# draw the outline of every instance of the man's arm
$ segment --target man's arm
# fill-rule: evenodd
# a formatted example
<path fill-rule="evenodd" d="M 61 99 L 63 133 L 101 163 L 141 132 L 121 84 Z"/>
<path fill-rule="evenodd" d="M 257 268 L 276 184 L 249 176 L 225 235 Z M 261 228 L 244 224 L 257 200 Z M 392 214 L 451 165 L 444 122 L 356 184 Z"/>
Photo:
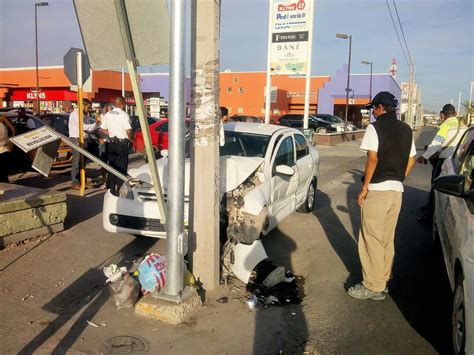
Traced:
<path fill-rule="evenodd" d="M 131 129 L 127 129 L 126 132 L 129 139 L 131 142 L 133 139 L 133 133 Z"/>
<path fill-rule="evenodd" d="M 368 193 L 368 187 L 370 183 L 376 168 L 378 161 L 377 152 L 370 150 L 367 153 L 367 159 L 365 169 L 365 174 L 364 183 L 361 191 L 358 196 L 358 203 L 361 208 L 363 204 Z"/>
<path fill-rule="evenodd" d="M 412 170 L 414 166 L 416 161 L 416 157 L 415 156 L 411 156 L 408 161 L 407 168 L 406 167 L 405 177 L 407 177 L 410 173 Z"/>

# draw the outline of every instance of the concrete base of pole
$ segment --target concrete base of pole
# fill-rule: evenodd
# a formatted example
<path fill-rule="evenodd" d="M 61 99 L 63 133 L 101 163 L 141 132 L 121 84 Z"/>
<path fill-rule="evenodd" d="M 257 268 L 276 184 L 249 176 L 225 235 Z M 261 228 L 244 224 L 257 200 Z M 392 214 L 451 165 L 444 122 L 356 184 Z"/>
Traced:
<path fill-rule="evenodd" d="M 149 295 L 142 298 L 135 306 L 135 314 L 137 314 L 149 318 L 161 321 L 168 324 L 174 325 L 178 325 L 184 322 L 190 316 L 202 305 L 202 301 L 195 288 L 186 287 L 182 297 L 180 298 L 180 302 L 176 302 L 175 299 L 171 300 L 167 300 Z"/>

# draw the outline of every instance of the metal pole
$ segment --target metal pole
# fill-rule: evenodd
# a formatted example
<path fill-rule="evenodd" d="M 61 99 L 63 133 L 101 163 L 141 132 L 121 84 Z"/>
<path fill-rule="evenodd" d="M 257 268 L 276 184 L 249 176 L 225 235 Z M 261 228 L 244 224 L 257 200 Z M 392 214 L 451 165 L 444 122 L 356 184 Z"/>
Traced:
<path fill-rule="evenodd" d="M 265 99 L 265 125 L 270 123 L 271 97 L 271 60 L 272 38 L 273 2 L 273 0 L 269 0 L 268 27 L 267 51 L 267 69 L 266 76 Z"/>
<path fill-rule="evenodd" d="M 344 130 L 348 129 L 347 128 L 348 115 L 349 103 L 349 96 L 350 80 L 350 76 L 351 56 L 351 52 L 352 36 L 350 35 L 348 35 L 349 39 L 349 47 L 348 66 L 347 80 L 346 93 L 346 99 L 345 118 L 345 125 Z"/>
<path fill-rule="evenodd" d="M 461 100 L 462 93 L 460 92 L 459 91 L 458 102 L 457 111 L 459 117 L 460 112 Z"/>
<path fill-rule="evenodd" d="M 164 293 L 169 296 L 181 296 L 183 289 L 183 253 L 178 251 L 184 249 L 180 245 L 180 237 L 184 230 L 184 201 L 185 167 L 185 115 L 184 111 L 185 105 L 184 89 L 185 75 L 185 29 L 186 11 L 185 0 L 173 0 L 170 5 L 170 91 L 169 114 L 169 141 L 168 184 L 168 212 L 169 220 L 167 231 L 167 268 L 166 272 L 167 278 Z"/>
<path fill-rule="evenodd" d="M 80 147 L 84 148 L 84 138 L 83 115 L 83 85 L 82 62 L 82 52 L 76 52 L 76 66 L 78 101 L 78 112 L 79 120 L 78 124 L 79 134 L 79 143 Z M 80 195 L 83 196 L 85 192 L 85 183 L 86 181 L 84 163 L 84 157 L 81 153 L 80 158 Z"/>
<path fill-rule="evenodd" d="M 313 15 L 313 1 L 310 1 L 309 4 L 310 8 L 309 9 L 309 13 L 308 44 L 307 65 L 305 89 L 304 117 L 303 128 L 308 130 L 309 120 L 309 110 L 310 100 L 311 78 L 311 66 L 312 44 L 312 37 L 313 25 L 312 21 Z"/>
<path fill-rule="evenodd" d="M 373 64 L 374 63 L 370 62 L 370 79 L 369 96 L 371 102 L 372 100 L 372 87 L 373 71 Z"/>
<path fill-rule="evenodd" d="M 134 50 L 124 2 L 124 0 L 115 0 L 115 5 L 123 42 L 124 49 L 127 59 L 127 65 L 135 100 L 141 130 L 143 135 L 145 150 L 156 196 L 162 224 L 166 225 L 166 210 L 163 195 L 163 191 L 156 164 L 156 158 L 154 154 L 149 127 L 145 114 L 145 109 L 143 99 L 140 88 L 140 81 L 136 67 L 137 62 Z"/>
<path fill-rule="evenodd" d="M 37 12 L 38 4 L 35 4 L 35 50 L 36 70 L 36 95 L 37 107 L 38 115 L 40 112 L 40 107 L 39 88 L 39 72 L 38 51 L 38 39 L 37 18 Z"/>
<path fill-rule="evenodd" d="M 472 124 L 471 123 L 471 119 L 472 113 L 471 114 L 472 108 L 472 100 L 473 88 L 474 82 L 471 82 L 470 88 L 470 92 L 468 105 L 468 125 Z"/>

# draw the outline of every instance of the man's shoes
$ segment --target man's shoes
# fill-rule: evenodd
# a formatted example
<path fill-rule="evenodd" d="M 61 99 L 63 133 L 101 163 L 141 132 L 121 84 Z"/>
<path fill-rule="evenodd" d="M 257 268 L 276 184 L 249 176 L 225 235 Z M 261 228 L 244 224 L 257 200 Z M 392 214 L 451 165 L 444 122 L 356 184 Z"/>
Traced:
<path fill-rule="evenodd" d="M 80 190 L 80 185 L 78 184 L 73 184 L 71 187 L 71 189 L 76 190 Z"/>
<path fill-rule="evenodd" d="M 349 287 L 348 294 L 354 298 L 359 299 L 370 299 L 378 301 L 384 300 L 386 296 L 384 292 L 376 292 L 366 288 L 362 283 L 359 283 L 354 286 L 350 288 Z"/>

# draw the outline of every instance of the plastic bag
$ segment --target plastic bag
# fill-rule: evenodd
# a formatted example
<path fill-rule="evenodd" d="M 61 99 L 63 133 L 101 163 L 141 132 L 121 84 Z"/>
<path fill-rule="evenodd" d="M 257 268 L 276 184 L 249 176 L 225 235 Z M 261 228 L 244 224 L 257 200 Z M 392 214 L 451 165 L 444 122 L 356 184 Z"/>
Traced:
<path fill-rule="evenodd" d="M 145 258 L 141 263 L 138 269 L 138 278 L 142 288 L 148 292 L 154 292 L 155 290 L 159 290 L 164 287 L 166 280 L 166 257 L 161 255 L 152 253 Z"/>
<path fill-rule="evenodd" d="M 128 273 L 124 273 L 117 281 L 108 283 L 110 292 L 115 302 L 117 309 L 133 307 L 133 305 L 137 302 L 139 295 L 139 284 Z"/>

